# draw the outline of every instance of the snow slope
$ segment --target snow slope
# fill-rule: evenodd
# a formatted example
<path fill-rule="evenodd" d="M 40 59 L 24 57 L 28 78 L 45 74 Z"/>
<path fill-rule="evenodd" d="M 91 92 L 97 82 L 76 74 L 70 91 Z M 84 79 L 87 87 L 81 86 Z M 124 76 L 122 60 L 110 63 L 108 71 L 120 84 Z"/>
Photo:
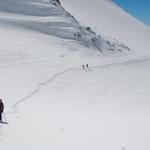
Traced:
<path fill-rule="evenodd" d="M 0 95 L 5 104 L 5 116 L 9 124 L 7 125 L 0 124 L 0 147 L 4 150 L 27 150 L 25 149 L 48 150 L 50 149 L 57 150 L 63 149 L 68 150 L 84 149 L 89 150 L 93 149 L 97 150 L 101 149 L 106 150 L 142 150 L 140 149 L 149 150 L 150 146 L 149 142 L 150 134 L 149 125 L 150 127 L 150 104 L 149 100 L 150 96 L 149 92 L 150 88 L 150 64 L 149 45 L 145 39 L 150 35 L 149 28 L 140 23 L 124 12 L 113 3 L 100 0 L 93 0 L 92 5 L 90 0 L 86 0 L 86 7 L 89 6 L 88 11 L 88 15 L 89 19 L 85 19 L 83 12 L 88 8 L 81 7 L 81 0 L 72 1 L 62 0 L 61 3 L 68 12 L 65 12 L 63 8 L 57 5 L 51 4 L 55 1 L 39 0 L 0 0 L 0 7 L 0 84 L 1 86 Z M 99 7 L 103 13 L 108 12 L 106 16 L 101 16 L 103 26 L 108 20 L 118 22 L 114 29 L 109 24 L 101 31 L 101 24 L 97 24 L 95 29 L 96 20 L 92 6 L 95 6 L 95 14 Z M 126 27 L 131 27 L 129 32 L 126 32 L 126 36 L 122 36 L 122 20 L 112 18 L 117 10 L 121 18 L 127 17 Z M 100 35 L 102 37 L 103 49 L 103 53 L 96 47 L 90 43 L 91 37 L 96 37 Z M 72 35 L 79 27 L 85 31 L 80 34 L 84 37 L 79 40 Z M 131 48 L 131 52 L 127 50 L 125 45 L 121 45 L 122 51 L 118 51 L 116 48 L 120 43 L 124 43 Z M 84 28 L 88 26 L 93 27 L 90 36 Z M 140 37 L 133 39 L 131 33 L 142 33 Z M 90 69 L 83 70 L 81 65 L 88 63 Z M 111 52 L 106 49 L 115 44 L 115 50 Z M 84 43 L 88 40 L 89 47 Z M 80 10 L 75 14 L 75 8 Z M 70 14 L 75 15 L 72 18 Z M 132 44 L 136 41 L 135 46 Z M 131 30 L 134 26 L 134 31 Z M 140 47 L 144 48 L 141 51 Z"/>
<path fill-rule="evenodd" d="M 113 3 L 113 2 L 105 0 L 91 0 L 93 1 L 87 0 L 82 1 L 76 0 L 77 1 L 71 0 L 62 0 L 62 5 L 72 14 L 78 19 L 80 23 L 87 26 L 87 25 L 92 27 L 92 29 L 101 34 L 102 34 L 113 37 L 120 40 L 120 41 L 129 46 L 132 50 L 136 51 L 136 53 L 141 54 L 149 53 L 150 51 L 149 47 L 150 39 L 150 28 L 131 16 L 125 12 L 120 8 Z"/>
<path fill-rule="evenodd" d="M 20 1 L 16 0 L 10 1 L 12 0 L 6 0 L 8 1 L 3 0 L 0 5 L 1 9 L 2 7 L 2 12 L 7 12 L 7 14 L 1 16 L 1 21 L 5 24 L 9 24 L 23 28 L 25 28 L 41 32 L 47 34 L 49 34 L 65 39 L 73 40 L 79 42 L 84 45 L 88 47 L 92 47 L 97 49 L 102 52 L 108 51 L 110 52 L 114 51 L 119 52 L 123 50 L 123 51 L 127 51 L 131 50 L 128 47 L 114 39 L 110 40 L 104 38 L 99 35 L 97 35 L 92 31 L 90 27 L 85 27 L 80 25 L 77 20 L 62 7 L 56 2 L 54 0 L 48 1 L 28 1 Z"/>

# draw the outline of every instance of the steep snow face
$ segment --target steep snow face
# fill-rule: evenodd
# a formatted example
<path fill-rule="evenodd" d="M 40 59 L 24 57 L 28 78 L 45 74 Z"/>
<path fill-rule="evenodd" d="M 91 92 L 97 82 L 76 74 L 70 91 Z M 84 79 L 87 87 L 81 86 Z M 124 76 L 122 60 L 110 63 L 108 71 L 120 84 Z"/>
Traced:
<path fill-rule="evenodd" d="M 150 53 L 150 45 L 149 47 L 150 39 L 150 28 L 131 16 L 125 12 L 120 8 L 117 6 L 112 2 L 105 0 L 81 0 L 83 1 L 77 0 L 62 0 L 62 4 L 69 12 L 75 16 L 80 23 L 86 26 L 91 26 L 93 30 L 97 33 L 103 34 L 109 36 L 116 38 L 123 42 L 131 48 L 135 52 L 142 55 Z"/>
<path fill-rule="evenodd" d="M 61 38 L 79 42 L 87 47 L 92 47 L 97 49 L 102 52 L 117 53 L 124 51 L 128 52 L 130 49 L 126 46 L 124 44 L 120 43 L 115 39 L 112 38 L 111 40 L 104 37 L 99 34 L 95 34 L 90 27 L 85 27 L 80 25 L 77 20 L 60 5 L 57 1 L 53 0 L 47 1 L 49 0 L 32 0 L 28 1 L 20 0 L 21 1 L 15 0 L 2 0 L 0 4 L 0 13 L 1 11 L 0 20 L 1 24 L 11 25 L 36 31 L 44 33 L 55 36 Z"/>

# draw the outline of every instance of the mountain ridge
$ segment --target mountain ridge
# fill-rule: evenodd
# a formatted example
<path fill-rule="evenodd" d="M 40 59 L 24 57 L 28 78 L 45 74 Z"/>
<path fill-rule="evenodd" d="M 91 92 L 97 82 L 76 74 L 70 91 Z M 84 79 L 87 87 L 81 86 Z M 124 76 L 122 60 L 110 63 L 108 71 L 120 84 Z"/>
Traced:
<path fill-rule="evenodd" d="M 113 37 L 124 43 L 124 44 L 129 46 L 134 52 L 140 55 L 142 55 L 142 53 L 146 53 L 149 54 L 149 51 L 150 33 L 149 27 L 148 27 L 144 24 L 124 11 L 113 2 L 108 2 L 104 0 L 98 0 L 90 1 L 88 0 L 84 1 L 62 0 L 62 5 L 77 18 L 80 23 L 84 25 L 89 25 L 97 33 Z M 90 10 L 90 14 L 88 16 L 88 10 Z"/>
<path fill-rule="evenodd" d="M 130 49 L 126 46 L 124 44 L 120 43 L 117 41 L 112 39 L 111 41 L 108 40 L 95 33 L 90 27 L 85 27 L 80 25 L 76 18 L 66 11 L 56 0 L 44 1 L 32 1 L 27 2 L 21 1 L 17 4 L 17 0 L 9 1 L 10 0 L 5 1 L 3 0 L 0 5 L 2 13 L 3 12 L 11 13 L 16 16 L 9 15 L 6 14 L 5 17 L 1 16 L 0 18 L 2 23 L 11 24 L 19 27 L 23 27 L 32 30 L 36 30 L 43 33 L 55 36 L 66 39 L 74 40 L 88 47 L 92 47 L 97 49 L 102 52 L 122 51 L 129 51 Z M 38 7 L 39 4 L 43 5 L 43 7 Z M 17 16 L 18 15 L 19 11 L 21 16 Z M 6 7 L 7 5 L 11 7 Z"/>

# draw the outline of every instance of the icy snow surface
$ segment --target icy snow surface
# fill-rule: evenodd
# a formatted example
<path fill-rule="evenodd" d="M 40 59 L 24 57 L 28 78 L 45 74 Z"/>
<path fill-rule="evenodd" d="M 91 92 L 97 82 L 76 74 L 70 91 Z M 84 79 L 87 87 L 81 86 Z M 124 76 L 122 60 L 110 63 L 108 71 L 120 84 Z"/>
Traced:
<path fill-rule="evenodd" d="M 0 84 L 1 86 L 0 95 L 5 105 L 5 110 L 3 120 L 9 122 L 9 125 L 0 124 L 0 149 L 5 150 L 71 150 L 148 150 L 150 149 L 150 99 L 150 45 L 150 28 L 130 16 L 120 8 L 110 1 L 102 0 L 61 0 L 61 6 L 53 0 L 0 0 Z M 82 69 L 82 64 L 89 64 L 89 68 Z"/>

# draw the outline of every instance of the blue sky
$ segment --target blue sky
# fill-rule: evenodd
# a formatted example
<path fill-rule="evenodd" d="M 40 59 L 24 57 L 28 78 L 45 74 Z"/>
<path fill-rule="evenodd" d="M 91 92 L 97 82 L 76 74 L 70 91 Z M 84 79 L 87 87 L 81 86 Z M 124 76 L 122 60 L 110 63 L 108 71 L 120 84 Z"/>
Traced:
<path fill-rule="evenodd" d="M 121 6 L 128 12 L 137 18 L 150 26 L 150 0 L 112 0 Z"/>

